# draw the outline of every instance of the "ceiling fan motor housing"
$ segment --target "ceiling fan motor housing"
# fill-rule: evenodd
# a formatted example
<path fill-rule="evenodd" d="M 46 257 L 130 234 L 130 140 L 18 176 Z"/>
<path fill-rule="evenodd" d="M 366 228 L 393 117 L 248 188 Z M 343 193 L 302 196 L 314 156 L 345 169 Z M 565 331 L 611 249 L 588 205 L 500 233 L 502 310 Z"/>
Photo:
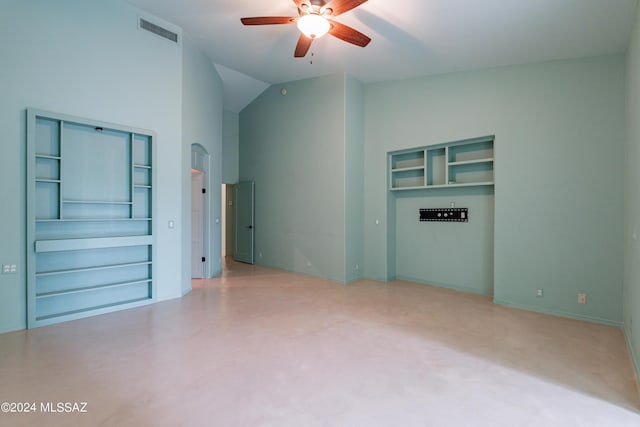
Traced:
<path fill-rule="evenodd" d="M 321 9 L 327 4 L 327 1 L 321 0 L 310 0 L 308 5 L 307 3 L 301 3 L 301 11 L 308 13 L 315 13 L 321 15 L 331 15 L 333 11 L 330 7 L 324 10 Z M 309 6 L 311 6 L 311 10 L 310 10 Z"/>

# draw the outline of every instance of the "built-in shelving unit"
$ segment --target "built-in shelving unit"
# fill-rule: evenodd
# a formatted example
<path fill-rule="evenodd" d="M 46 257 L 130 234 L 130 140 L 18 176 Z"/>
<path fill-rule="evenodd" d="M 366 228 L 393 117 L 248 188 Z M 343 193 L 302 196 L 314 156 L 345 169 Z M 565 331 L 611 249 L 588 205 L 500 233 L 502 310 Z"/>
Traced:
<path fill-rule="evenodd" d="M 27 113 L 28 130 L 27 137 L 28 174 L 27 207 L 28 275 L 28 327 L 34 327 L 145 304 L 155 299 L 153 275 L 154 250 L 153 223 L 153 132 L 31 109 Z"/>
<path fill-rule="evenodd" d="M 478 138 L 390 152 L 388 156 L 389 170 L 389 189 L 393 191 L 438 188 L 446 188 L 494 185 L 494 136 L 487 136 Z"/>

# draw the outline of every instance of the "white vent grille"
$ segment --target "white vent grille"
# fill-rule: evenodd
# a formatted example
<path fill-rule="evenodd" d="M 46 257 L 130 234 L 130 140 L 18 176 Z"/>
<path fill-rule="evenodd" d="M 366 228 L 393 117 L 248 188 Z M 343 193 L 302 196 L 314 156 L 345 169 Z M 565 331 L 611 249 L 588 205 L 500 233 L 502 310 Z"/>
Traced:
<path fill-rule="evenodd" d="M 178 44 L 178 34 L 151 22 L 143 18 L 139 18 L 139 26 L 140 28 L 155 34 L 173 42 Z"/>

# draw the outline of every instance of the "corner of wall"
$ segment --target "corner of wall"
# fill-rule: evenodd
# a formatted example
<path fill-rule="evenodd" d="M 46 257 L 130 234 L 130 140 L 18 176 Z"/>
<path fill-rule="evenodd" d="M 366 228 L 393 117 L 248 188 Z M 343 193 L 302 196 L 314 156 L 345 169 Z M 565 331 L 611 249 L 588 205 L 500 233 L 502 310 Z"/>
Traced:
<path fill-rule="evenodd" d="M 640 111 L 640 78 L 638 74 L 640 70 L 640 5 L 636 11 L 636 18 L 627 53 L 626 82 L 626 132 L 627 142 L 625 156 L 625 186 L 624 257 L 623 318 L 624 322 L 623 331 L 635 371 L 636 377 L 636 386 L 640 388 L 640 328 L 633 328 L 633 318 L 640 322 L 640 270 L 638 266 L 640 259 L 640 248 L 637 241 L 638 227 L 637 219 L 640 214 L 640 195 L 637 190 L 637 184 L 640 177 L 638 170 L 640 166 L 640 126 L 636 119 Z"/>
<path fill-rule="evenodd" d="M 226 184 L 236 184 L 239 180 L 239 114 L 225 109 L 223 113 L 223 157 L 224 161 L 222 165 L 222 182 Z"/>
<path fill-rule="evenodd" d="M 345 220 L 344 224 L 345 268 L 345 282 L 349 283 L 363 279 L 364 269 L 364 226 L 363 222 L 364 214 L 364 85 L 357 79 L 345 73 L 344 78 L 344 162 Z"/>

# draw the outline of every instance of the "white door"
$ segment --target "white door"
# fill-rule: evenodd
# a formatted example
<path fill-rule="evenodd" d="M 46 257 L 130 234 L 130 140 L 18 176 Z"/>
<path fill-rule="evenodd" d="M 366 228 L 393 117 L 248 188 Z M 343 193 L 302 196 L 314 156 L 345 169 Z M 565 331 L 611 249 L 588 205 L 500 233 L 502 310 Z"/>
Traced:
<path fill-rule="evenodd" d="M 205 255 L 204 250 L 204 200 L 205 194 L 203 193 L 204 185 L 204 173 L 197 171 L 193 171 L 192 174 L 192 260 L 192 278 L 204 278 Z"/>

